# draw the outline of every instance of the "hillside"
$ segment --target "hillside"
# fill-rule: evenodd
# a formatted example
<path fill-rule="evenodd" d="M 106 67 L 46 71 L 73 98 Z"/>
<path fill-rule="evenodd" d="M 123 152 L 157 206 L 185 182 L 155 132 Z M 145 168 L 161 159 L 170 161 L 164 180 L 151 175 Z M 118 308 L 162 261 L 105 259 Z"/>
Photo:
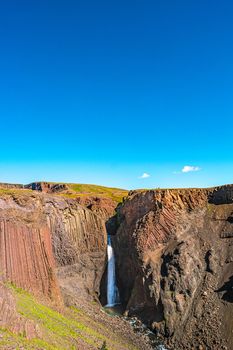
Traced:
<path fill-rule="evenodd" d="M 30 189 L 50 193 L 55 193 L 66 196 L 70 198 L 80 197 L 94 197 L 94 196 L 102 198 L 108 198 L 116 202 L 121 202 L 123 198 L 128 195 L 128 191 L 124 189 L 114 188 L 90 184 L 86 184 L 64 183 L 42 182 L 36 182 L 23 186 Z"/>

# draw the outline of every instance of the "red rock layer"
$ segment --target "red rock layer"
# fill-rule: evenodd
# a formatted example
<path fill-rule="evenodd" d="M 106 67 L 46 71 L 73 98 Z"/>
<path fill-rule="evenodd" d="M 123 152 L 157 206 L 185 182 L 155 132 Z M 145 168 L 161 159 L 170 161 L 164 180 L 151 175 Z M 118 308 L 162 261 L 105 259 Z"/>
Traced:
<path fill-rule="evenodd" d="M 39 293 L 49 297 L 55 300 L 59 297 L 59 291 L 54 274 L 55 262 L 53 257 L 49 227 L 44 226 L 36 228 L 17 222 L 13 222 L 2 219 L 0 222 L 0 263 L 1 277 L 16 284 L 18 286 L 38 294 Z"/>
<path fill-rule="evenodd" d="M 0 198 L 0 269 L 2 273 L 2 278 L 10 280 L 18 286 L 44 295 L 54 299 L 59 293 L 56 280 L 65 294 L 72 298 L 81 297 L 86 298 L 98 295 L 100 282 L 106 261 L 106 254 L 107 236 L 104 221 L 90 210 L 79 205 L 76 200 L 36 192 L 30 193 L 3 194 Z"/>

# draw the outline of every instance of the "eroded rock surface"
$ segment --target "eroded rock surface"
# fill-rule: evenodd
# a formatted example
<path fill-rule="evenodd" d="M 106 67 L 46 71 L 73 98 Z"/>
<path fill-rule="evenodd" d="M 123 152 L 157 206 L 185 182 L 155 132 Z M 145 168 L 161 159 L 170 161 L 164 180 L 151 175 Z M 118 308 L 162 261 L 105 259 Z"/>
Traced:
<path fill-rule="evenodd" d="M 3 281 L 9 281 L 16 284 L 17 286 L 33 292 L 33 293 L 47 296 L 54 301 L 60 299 L 60 293 L 55 274 L 55 263 L 54 256 L 52 251 L 51 236 L 50 230 L 45 221 L 41 215 L 40 210 L 36 211 L 38 203 L 35 197 L 31 198 L 23 197 L 19 199 L 14 199 L 8 196 L 0 198 L 0 269 L 1 273 L 0 278 Z"/>
<path fill-rule="evenodd" d="M 90 299 L 98 299 L 100 283 L 106 262 L 107 235 L 104 220 L 89 210 L 79 205 L 76 200 L 69 200 L 61 198 L 54 198 L 50 201 L 46 200 L 44 207 L 45 213 L 47 217 L 48 223 L 52 233 L 53 249 L 57 265 L 57 275 L 63 291 L 67 297 L 74 297 Z"/>
<path fill-rule="evenodd" d="M 13 282 L 18 286 L 31 291 L 35 294 L 43 294 L 53 300 L 60 299 L 60 286 L 66 298 L 75 297 L 90 299 L 97 298 L 101 278 L 105 264 L 106 250 L 106 232 L 104 220 L 89 210 L 79 205 L 75 200 L 58 197 L 47 194 L 26 192 L 23 190 L 22 194 L 3 194 L 0 199 L 0 262 L 1 278 Z"/>
<path fill-rule="evenodd" d="M 120 224 L 114 240 L 117 265 L 118 281 L 121 293 L 121 298 L 129 315 L 135 315 L 141 318 L 166 340 L 168 346 L 172 349 L 225 349 L 233 349 L 233 326 L 232 322 L 233 312 L 233 292 L 232 287 L 233 265 L 233 186 L 225 186 L 213 189 L 162 190 L 130 192 L 129 197 L 118 211 L 118 220 Z"/>

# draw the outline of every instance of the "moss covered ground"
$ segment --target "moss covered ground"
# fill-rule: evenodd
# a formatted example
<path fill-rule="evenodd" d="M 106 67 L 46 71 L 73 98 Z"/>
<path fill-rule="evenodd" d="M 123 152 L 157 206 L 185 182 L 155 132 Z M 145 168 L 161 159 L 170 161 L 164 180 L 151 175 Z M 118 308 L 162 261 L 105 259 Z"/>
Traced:
<path fill-rule="evenodd" d="M 68 183 L 64 184 L 68 187 L 68 191 L 55 192 L 54 194 L 62 196 L 69 198 L 95 196 L 105 198 L 109 198 L 113 200 L 118 203 L 122 201 L 123 197 L 127 196 L 128 192 L 127 190 L 116 188 L 112 188 L 103 186 L 88 184 L 77 184 Z M 5 195 L 16 196 L 21 194 L 28 195 L 32 195 L 34 191 L 30 189 L 12 188 L 0 188 L 0 196 Z"/>
<path fill-rule="evenodd" d="M 103 186 L 88 184 L 66 184 L 70 189 L 73 193 L 69 195 L 72 196 L 76 196 L 77 194 L 80 196 L 96 196 L 100 197 L 109 198 L 117 202 L 121 202 L 123 198 L 127 196 L 128 192 L 127 190 L 116 188 L 112 188 Z"/>
<path fill-rule="evenodd" d="M 12 285 L 8 285 L 15 297 L 17 305 L 17 310 L 20 315 L 27 320 L 33 321 L 40 329 L 40 337 L 36 337 L 32 339 L 27 339 L 26 334 L 14 334 L 8 329 L 0 328 L 0 349 L 19 349 L 48 350 L 101 349 L 104 343 L 109 350 L 120 349 L 136 349 L 132 345 L 126 344 L 124 340 L 119 338 L 111 329 L 107 329 L 103 324 L 92 320 L 85 312 L 74 307 L 70 308 L 64 308 L 62 313 L 48 306 L 37 301 L 36 298 L 29 293 Z"/>

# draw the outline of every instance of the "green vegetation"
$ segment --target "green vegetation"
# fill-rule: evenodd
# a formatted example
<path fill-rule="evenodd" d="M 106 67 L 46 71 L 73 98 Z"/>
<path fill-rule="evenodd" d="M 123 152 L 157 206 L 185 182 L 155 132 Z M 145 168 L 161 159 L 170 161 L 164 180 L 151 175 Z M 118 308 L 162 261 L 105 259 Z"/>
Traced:
<path fill-rule="evenodd" d="M 23 194 L 28 195 L 28 194 L 31 195 L 33 194 L 33 190 L 28 189 L 12 188 L 0 188 L 0 195 L 6 195 L 11 196 Z"/>
<path fill-rule="evenodd" d="M 128 191 L 123 189 L 113 188 L 95 185 L 87 184 L 78 184 L 64 183 L 68 189 L 63 191 L 54 192 L 54 194 L 70 198 L 83 197 L 96 196 L 104 198 L 109 198 L 119 203 L 123 200 L 123 197 L 127 197 Z M 31 195 L 35 190 L 20 188 L 11 188 L 1 187 L 0 183 L 0 196 L 3 195 L 17 196 L 21 194 L 26 195 Z M 48 182 L 52 185 L 54 185 L 57 183 Z"/>
<path fill-rule="evenodd" d="M 102 350 L 108 350 L 106 345 L 106 341 L 105 340 L 101 348 L 99 349 Z"/>
<path fill-rule="evenodd" d="M 74 197 L 78 195 L 81 196 L 95 196 L 109 198 L 117 202 L 121 202 L 123 198 L 123 197 L 127 196 L 128 192 L 128 191 L 123 189 L 113 188 L 95 185 L 87 184 L 66 184 L 70 189 L 73 193 L 69 194 L 69 195 Z"/>
<path fill-rule="evenodd" d="M 17 349 L 15 350 L 22 349 L 31 350 L 60 350 L 61 348 L 56 347 L 43 340 L 38 338 L 30 339 L 30 340 L 25 337 L 25 335 L 16 334 L 6 329 L 0 327 L 0 348 L 5 349 Z M 76 348 L 71 348 L 72 350 Z"/>
<path fill-rule="evenodd" d="M 34 321 L 35 324 L 38 325 L 43 339 L 35 338 L 31 339 L 27 339 L 25 334 L 15 334 L 6 329 L 0 328 L 0 348 L 9 349 L 13 349 L 54 350 L 94 349 L 100 349 L 104 350 L 111 349 L 118 349 L 119 344 L 127 349 L 134 348 L 126 344 L 110 330 L 101 323 L 94 321 L 81 310 L 74 308 L 64 308 L 62 313 L 55 310 L 45 305 L 40 303 L 29 293 L 11 284 L 7 286 L 13 291 L 17 304 L 17 310 L 24 319 Z"/>

